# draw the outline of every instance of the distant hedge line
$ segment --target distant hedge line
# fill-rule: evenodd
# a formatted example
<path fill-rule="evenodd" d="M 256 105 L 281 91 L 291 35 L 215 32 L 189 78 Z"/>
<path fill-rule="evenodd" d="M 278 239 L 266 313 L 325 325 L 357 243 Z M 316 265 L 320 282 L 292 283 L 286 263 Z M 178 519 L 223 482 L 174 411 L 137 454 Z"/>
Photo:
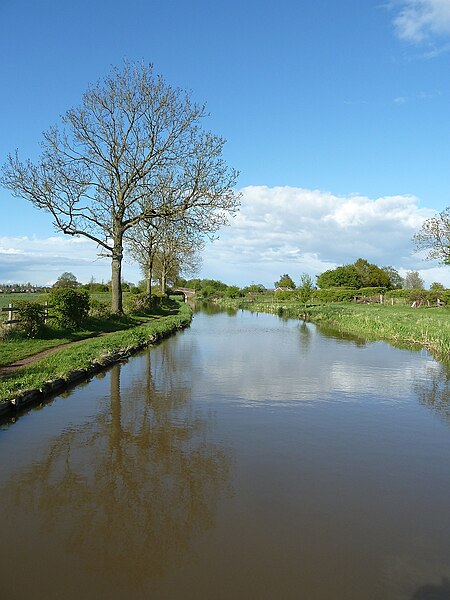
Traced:
<path fill-rule="evenodd" d="M 406 303 L 417 301 L 428 301 L 431 303 L 436 303 L 438 299 L 450 306 L 450 290 L 438 291 L 429 291 L 418 289 L 398 289 L 390 290 L 380 287 L 369 287 L 357 289 L 337 287 L 335 288 L 326 288 L 312 291 L 311 302 L 350 302 L 357 298 L 370 298 L 382 295 L 386 299 L 400 300 Z M 276 300 L 283 301 L 297 301 L 298 291 L 289 291 L 279 292 L 275 294 Z"/>

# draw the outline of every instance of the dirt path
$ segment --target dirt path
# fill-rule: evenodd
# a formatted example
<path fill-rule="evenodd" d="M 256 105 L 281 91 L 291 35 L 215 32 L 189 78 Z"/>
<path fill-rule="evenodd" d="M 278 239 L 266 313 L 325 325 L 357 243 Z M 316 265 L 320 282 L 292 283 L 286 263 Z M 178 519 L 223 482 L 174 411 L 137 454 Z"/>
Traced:
<path fill-rule="evenodd" d="M 42 351 L 27 357 L 26 357 L 8 365 L 0 366 L 0 379 L 5 377 L 24 367 L 29 365 L 54 352 L 60 350 L 65 347 L 70 346 L 85 341 L 85 340 L 109 335 L 118 331 L 125 331 L 126 330 L 117 330 L 117 331 L 105 332 L 88 336 L 78 340 L 64 343 Z M 134 326 L 137 327 L 144 326 L 155 319 L 150 319 Z"/>
<path fill-rule="evenodd" d="M 36 354 L 26 357 L 8 365 L 0 366 L 0 379 L 7 376 L 26 366 L 27 366 L 48 355 L 67 346 L 75 344 L 84 340 L 78 340 L 71 342 L 67 342 L 42 351 Z"/>
<path fill-rule="evenodd" d="M 61 344 L 29 356 L 7 365 L 0 366 L 0 378 L 3 378 L 26 366 L 30 365 L 44 357 L 65 347 L 74 345 L 89 339 L 105 336 L 116 332 L 104 332 L 97 334 L 89 335 L 84 338 Z M 145 324 L 143 323 L 138 326 Z"/>

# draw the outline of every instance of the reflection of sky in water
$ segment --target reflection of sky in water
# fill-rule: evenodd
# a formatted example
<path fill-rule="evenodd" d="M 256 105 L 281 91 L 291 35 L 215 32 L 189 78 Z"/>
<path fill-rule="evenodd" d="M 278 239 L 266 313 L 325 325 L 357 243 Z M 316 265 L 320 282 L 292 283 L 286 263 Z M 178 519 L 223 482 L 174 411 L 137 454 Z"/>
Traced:
<path fill-rule="evenodd" d="M 212 329 L 210 319 L 198 327 L 202 329 L 202 345 L 197 345 L 195 337 L 190 340 L 191 348 L 200 364 L 207 365 L 206 374 L 209 386 L 205 381 L 205 372 L 200 382 L 193 376 L 193 393 L 208 396 L 208 390 L 214 389 L 214 396 L 233 397 L 234 402 L 267 405 L 291 405 L 300 402 L 357 402 L 378 401 L 401 402 L 410 397 L 414 382 L 427 378 L 435 363 L 423 353 L 400 350 L 381 342 L 364 343 L 324 336 L 312 325 L 292 320 L 283 321 L 271 315 L 239 313 L 233 318 L 217 315 Z"/>

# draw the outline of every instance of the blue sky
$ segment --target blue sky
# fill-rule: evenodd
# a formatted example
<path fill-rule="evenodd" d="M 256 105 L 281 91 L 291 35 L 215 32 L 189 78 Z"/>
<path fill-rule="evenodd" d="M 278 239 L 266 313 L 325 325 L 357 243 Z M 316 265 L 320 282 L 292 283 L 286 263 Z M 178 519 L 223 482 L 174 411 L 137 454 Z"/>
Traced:
<path fill-rule="evenodd" d="M 111 65 L 120 65 L 123 59 L 149 61 L 172 85 L 191 89 L 194 97 L 209 108 L 207 127 L 226 138 L 225 156 L 229 164 L 240 171 L 238 187 L 243 193 L 241 212 L 205 252 L 201 275 L 243 285 L 254 281 L 269 286 L 285 271 L 298 281 L 302 271 L 314 275 L 335 265 L 354 261 L 361 256 L 381 265 L 395 265 L 400 271 L 419 270 L 427 283 L 437 280 L 450 286 L 450 271 L 413 253 L 411 238 L 424 219 L 450 205 L 450 0 L 335 1 L 215 1 L 198 0 L 126 1 L 0 0 L 0 163 L 4 163 L 8 153 L 18 148 L 22 157 L 38 157 L 41 134 L 69 108 L 78 104 L 86 86 L 107 74 Z M 53 230 L 50 217 L 0 188 L 0 281 L 52 282 L 67 269 L 83 281 L 109 279 L 109 262 L 96 258 L 96 249 L 88 242 L 62 236 Z M 124 277 L 135 282 L 141 277 L 135 265 L 125 263 Z"/>

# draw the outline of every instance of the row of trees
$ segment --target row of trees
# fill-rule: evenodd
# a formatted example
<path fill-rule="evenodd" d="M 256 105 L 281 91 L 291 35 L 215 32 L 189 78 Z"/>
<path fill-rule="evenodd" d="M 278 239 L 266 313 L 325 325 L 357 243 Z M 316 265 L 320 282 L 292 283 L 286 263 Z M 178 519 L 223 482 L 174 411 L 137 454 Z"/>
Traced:
<path fill-rule="evenodd" d="M 171 86 L 153 72 L 152 65 L 127 63 L 121 69 L 115 68 L 103 81 L 88 87 L 79 106 L 68 110 L 62 118 L 61 126 L 53 126 L 43 134 L 41 157 L 35 162 L 20 159 L 17 151 L 9 156 L 0 182 L 18 197 L 27 199 L 36 207 L 49 213 L 57 230 L 72 236 L 83 236 L 95 242 L 101 249 L 100 255 L 110 257 L 111 263 L 112 312 L 122 313 L 122 265 L 126 244 L 144 270 L 150 286 L 155 261 L 160 261 L 167 276 L 174 264 L 194 261 L 205 236 L 212 236 L 238 208 L 239 198 L 233 190 L 238 173 L 226 165 L 222 155 L 224 140 L 201 127 L 206 114 L 205 106 L 193 102 L 189 93 Z"/>
<path fill-rule="evenodd" d="M 317 286 L 322 289 L 337 287 L 353 289 L 380 287 L 387 289 L 424 289 L 424 280 L 417 271 L 408 271 L 403 278 L 393 266 L 379 267 L 360 257 L 355 263 L 341 266 L 328 270 L 317 276 Z M 299 290 L 308 287 L 314 287 L 311 277 L 305 272 L 301 277 L 298 287 L 291 276 L 285 272 L 274 284 L 275 288 L 279 288 L 287 290 Z M 249 291 L 259 293 L 265 290 L 264 286 L 254 284 Z M 442 284 L 436 282 L 430 285 L 431 290 L 445 289 Z"/>

